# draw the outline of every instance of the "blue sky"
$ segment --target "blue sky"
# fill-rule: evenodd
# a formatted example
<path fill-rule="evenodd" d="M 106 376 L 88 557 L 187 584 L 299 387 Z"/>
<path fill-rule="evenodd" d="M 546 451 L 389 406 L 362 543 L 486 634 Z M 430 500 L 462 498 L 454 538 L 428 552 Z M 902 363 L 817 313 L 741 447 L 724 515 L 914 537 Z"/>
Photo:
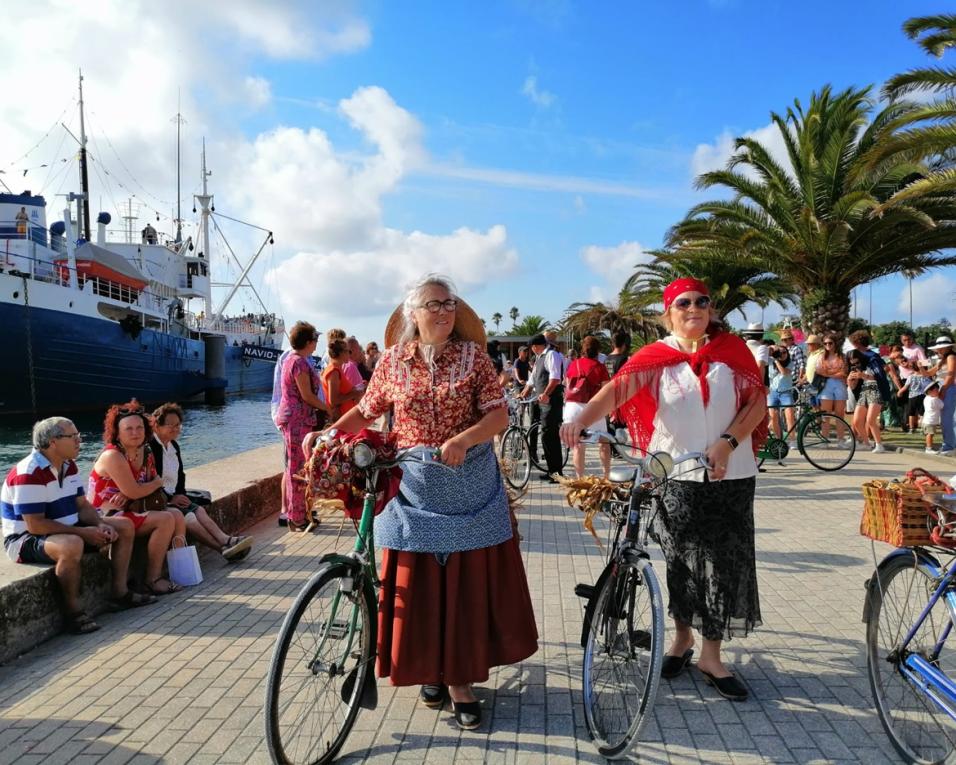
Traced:
<path fill-rule="evenodd" d="M 161 185 L 169 180 L 168 162 L 147 160 L 152 146 L 168 150 L 168 115 L 175 112 L 175 91 L 182 90 L 190 147 L 206 134 L 224 203 L 276 230 L 276 247 L 257 273 L 260 285 L 289 321 L 306 317 L 323 328 L 341 324 L 365 338 L 379 338 L 388 312 L 408 278 L 436 267 L 451 274 L 483 318 L 512 307 L 555 321 L 571 302 L 613 296 L 643 251 L 660 246 L 665 233 L 701 195 L 691 188 L 695 172 L 725 160 L 732 136 L 750 132 L 767 138 L 769 117 L 829 82 L 836 88 L 880 83 L 892 74 L 927 61 L 899 29 L 906 17 L 946 10 L 929 2 L 797 3 L 702 0 L 677 4 L 506 1 L 479 3 L 260 3 L 245 0 L 204 12 L 174 44 L 156 36 L 146 61 L 133 45 L 117 51 L 124 84 L 145 86 L 155 117 L 152 133 L 110 104 L 123 88 L 101 86 L 96 98 L 116 145 L 132 152 L 131 168 Z M 951 314 L 956 275 L 949 270 L 915 282 L 915 321 Z M 153 5 L 103 1 L 98 13 L 114 19 L 117 47 L 123 24 L 140 31 L 157 22 Z M 894 278 L 874 286 L 873 321 L 906 318 L 903 281 Z M 83 62 L 90 39 L 104 34 L 94 12 L 80 19 L 88 34 L 52 53 L 64 71 L 79 64 L 96 73 L 96 61 Z M 25 113 L 8 131 L 21 146 L 38 139 L 50 115 Z M 63 10 L 24 2 L 21 17 L 36 23 Z M 169 19 L 180 23 L 185 3 L 172 2 Z M 14 24 L 5 42 L 12 44 L 28 30 Z M 866 289 L 857 312 L 869 316 Z"/>

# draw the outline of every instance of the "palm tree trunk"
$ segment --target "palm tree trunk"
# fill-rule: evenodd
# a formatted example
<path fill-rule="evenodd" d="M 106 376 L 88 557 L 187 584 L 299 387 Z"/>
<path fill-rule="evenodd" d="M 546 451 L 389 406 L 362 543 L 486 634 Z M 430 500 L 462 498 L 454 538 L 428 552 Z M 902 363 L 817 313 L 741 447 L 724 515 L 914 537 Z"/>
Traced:
<path fill-rule="evenodd" d="M 848 291 L 832 291 L 824 288 L 811 291 L 805 294 L 801 303 L 801 307 L 804 326 L 809 326 L 811 332 L 818 334 L 833 333 L 845 338 L 850 316 L 850 296 Z"/>

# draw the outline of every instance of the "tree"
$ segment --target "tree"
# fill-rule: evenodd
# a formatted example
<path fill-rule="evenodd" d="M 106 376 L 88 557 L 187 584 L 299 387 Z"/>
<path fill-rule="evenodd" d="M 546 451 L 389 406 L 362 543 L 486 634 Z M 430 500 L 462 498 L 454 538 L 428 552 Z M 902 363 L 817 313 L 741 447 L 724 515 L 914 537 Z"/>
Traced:
<path fill-rule="evenodd" d="M 806 110 L 797 100 L 784 116 L 770 115 L 785 147 L 789 168 L 776 159 L 765 145 L 755 138 L 740 138 L 726 168 L 701 175 L 696 182 L 699 188 L 715 188 L 732 192 L 732 198 L 698 204 L 667 236 L 670 247 L 718 247 L 754 258 L 800 293 L 804 326 L 815 332 L 833 331 L 843 335 L 849 322 L 850 294 L 853 288 L 884 276 L 908 270 L 919 273 L 932 268 L 956 263 L 956 255 L 939 253 L 956 244 L 956 201 L 952 195 L 919 195 L 885 210 L 881 206 L 892 196 L 928 175 L 927 166 L 896 156 L 870 167 L 868 154 L 889 136 L 893 120 L 913 107 L 893 103 L 874 116 L 868 89 L 848 89 L 835 95 L 828 86 L 813 94 Z"/>
<path fill-rule="evenodd" d="M 521 323 L 516 325 L 509 334 L 517 336 L 533 336 L 541 333 L 551 325 L 543 317 L 536 315 L 529 315 L 524 317 Z"/>
<path fill-rule="evenodd" d="M 502 314 L 496 311 L 491 317 L 491 321 L 495 324 L 496 334 L 498 333 L 499 325 L 503 318 Z"/>
<path fill-rule="evenodd" d="M 651 263 L 639 265 L 625 284 L 625 288 L 641 306 L 662 305 L 664 288 L 675 279 L 683 277 L 695 277 L 708 285 L 714 308 L 722 319 L 737 310 L 744 316 L 743 308 L 750 301 L 764 309 L 773 302 L 785 308 L 789 305 L 796 305 L 798 297 L 788 283 L 772 273 L 759 260 L 735 253 L 706 246 L 699 248 L 687 246 L 674 251 L 662 250 L 650 253 L 655 256 Z"/>
<path fill-rule="evenodd" d="M 893 321 L 888 323 L 871 327 L 871 334 L 875 345 L 896 345 L 900 344 L 900 336 L 904 334 L 908 334 L 912 335 L 912 328 L 907 322 L 901 321 Z"/>
<path fill-rule="evenodd" d="M 509 315 L 512 321 L 513 327 L 516 325 L 518 318 L 520 314 L 519 309 L 514 305 L 509 311 Z"/>
<path fill-rule="evenodd" d="M 569 306 L 561 323 L 561 328 L 580 337 L 590 334 L 623 331 L 646 338 L 657 338 L 662 336 L 662 327 L 658 321 L 659 313 L 640 301 L 628 289 L 623 289 L 615 302 L 578 302 Z"/>

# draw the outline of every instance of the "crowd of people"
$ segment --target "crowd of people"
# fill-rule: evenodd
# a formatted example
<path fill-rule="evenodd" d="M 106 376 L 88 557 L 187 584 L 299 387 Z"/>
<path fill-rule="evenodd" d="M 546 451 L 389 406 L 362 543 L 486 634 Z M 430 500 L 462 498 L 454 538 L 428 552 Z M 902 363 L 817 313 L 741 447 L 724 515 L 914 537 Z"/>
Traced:
<path fill-rule="evenodd" d="M 74 422 L 64 417 L 49 417 L 34 424 L 32 432 L 32 451 L 9 471 L 0 490 L 0 510 L 4 547 L 11 561 L 22 564 L 52 564 L 63 596 L 65 629 L 84 635 L 100 628 L 79 601 L 81 560 L 83 552 L 99 552 L 109 556 L 112 576 L 108 608 L 117 611 L 143 606 L 182 588 L 164 571 L 168 549 L 185 546 L 188 539 L 210 548 L 232 563 L 248 556 L 253 540 L 245 535 L 231 536 L 224 533 L 201 505 L 206 496 L 187 490 L 179 439 L 185 412 L 175 403 L 164 404 L 150 414 L 135 400 L 110 406 L 104 419 L 103 448 L 85 480 L 76 464 L 82 438 Z M 145 573 L 134 589 L 131 585 L 130 561 L 135 540 L 143 540 L 146 552 Z"/>

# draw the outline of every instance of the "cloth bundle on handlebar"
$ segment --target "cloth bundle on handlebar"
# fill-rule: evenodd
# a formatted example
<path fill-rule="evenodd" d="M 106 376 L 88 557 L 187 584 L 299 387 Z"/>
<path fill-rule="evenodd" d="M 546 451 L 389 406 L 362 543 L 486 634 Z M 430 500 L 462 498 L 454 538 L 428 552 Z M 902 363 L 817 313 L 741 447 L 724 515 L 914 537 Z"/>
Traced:
<path fill-rule="evenodd" d="M 352 460 L 352 451 L 357 444 L 364 443 L 374 451 L 376 462 L 387 462 L 396 459 L 397 451 L 394 437 L 384 435 L 377 431 L 364 429 L 355 434 L 339 433 L 330 439 L 320 438 L 316 443 L 312 453 L 304 468 L 303 479 L 307 481 L 306 494 L 307 506 L 314 511 L 332 507 L 340 510 L 355 521 L 361 518 L 365 491 L 365 477 L 363 472 L 355 467 Z M 398 493 L 403 471 L 398 466 L 379 471 L 376 486 L 375 515 L 381 513 L 392 498 Z"/>
<path fill-rule="evenodd" d="M 489 547 L 505 542 L 512 537 L 512 526 L 504 484 L 491 441 L 469 448 L 462 466 L 453 469 L 440 463 L 411 461 L 404 463 L 404 472 L 399 493 L 392 500 L 375 524 L 375 545 L 395 550 L 445 554 Z"/>

